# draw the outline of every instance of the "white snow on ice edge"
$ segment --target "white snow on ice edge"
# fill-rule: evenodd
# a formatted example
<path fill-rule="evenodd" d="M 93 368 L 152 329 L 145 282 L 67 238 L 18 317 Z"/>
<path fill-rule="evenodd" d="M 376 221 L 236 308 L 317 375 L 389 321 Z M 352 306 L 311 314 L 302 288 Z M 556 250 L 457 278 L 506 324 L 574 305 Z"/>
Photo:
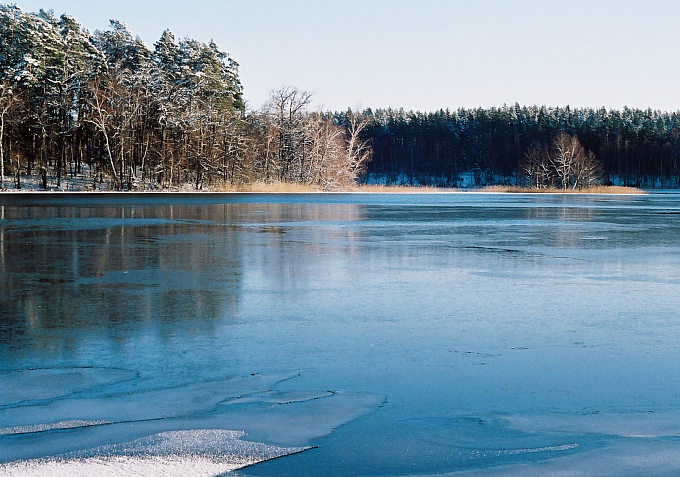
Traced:
<path fill-rule="evenodd" d="M 63 430 L 109 424 L 112 422 L 104 420 L 66 420 L 53 423 L 37 424 L 0 428 L 0 436 L 13 435 L 42 432 L 52 430 Z"/>
<path fill-rule="evenodd" d="M 189 477 L 214 476 L 271 459 L 304 451 L 311 447 L 280 447 L 257 442 L 241 440 L 245 433 L 241 431 L 209 429 L 164 432 L 120 444 L 103 446 L 88 450 L 61 456 L 16 461 L 0 464 L 0 476 L 22 477 L 27 476 L 87 477 L 95 475 L 103 477 L 116 476 L 173 476 L 180 475 Z"/>
<path fill-rule="evenodd" d="M 102 456 L 84 459 L 44 459 L 32 461 L 21 461 L 0 467 L 0 475 L 13 476 L 57 477 L 124 476 L 214 476 L 235 470 L 242 466 L 238 460 L 231 462 L 216 462 L 207 457 L 195 456 L 160 456 L 136 457 L 114 456 L 106 457 Z M 242 464 L 255 463 L 243 460 Z"/>

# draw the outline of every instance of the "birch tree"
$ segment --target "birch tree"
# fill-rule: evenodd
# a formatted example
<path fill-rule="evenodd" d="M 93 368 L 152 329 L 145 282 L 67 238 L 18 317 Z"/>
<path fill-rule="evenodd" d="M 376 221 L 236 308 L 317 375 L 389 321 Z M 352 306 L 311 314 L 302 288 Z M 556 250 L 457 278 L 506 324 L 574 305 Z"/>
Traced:
<path fill-rule="evenodd" d="M 531 187 L 539 188 L 550 183 L 550 170 L 547 158 L 547 152 L 543 146 L 535 145 L 526 150 L 519 165 L 520 173 L 527 179 Z"/>
<path fill-rule="evenodd" d="M 585 150 L 576 136 L 571 136 L 562 130 L 552 142 L 552 149 L 550 155 L 551 162 L 558 179 L 560 186 L 565 190 L 571 186 L 574 189 L 589 185 L 599 179 L 601 166 L 592 153 Z"/>
<path fill-rule="evenodd" d="M 311 92 L 301 91 L 293 87 L 285 86 L 272 92 L 267 109 L 268 114 L 273 117 L 278 131 L 278 149 L 279 181 L 295 180 L 295 172 L 291 170 L 296 159 L 300 166 L 304 158 L 304 134 L 302 130 L 303 116 L 304 111 L 311 101 Z"/>
<path fill-rule="evenodd" d="M 601 163 L 597 160 L 592 152 L 585 150 L 576 136 L 571 136 L 562 130 L 553 140 L 549 148 L 536 145 L 531 147 L 526 151 L 520 164 L 520 172 L 529 180 L 531 185 L 537 188 L 544 186 L 552 186 L 561 187 L 564 191 L 570 187 L 573 189 L 586 187 L 600 180 L 602 171 Z"/>
<path fill-rule="evenodd" d="M 365 172 L 365 168 L 372 158 L 373 151 L 369 140 L 363 139 L 362 134 L 368 124 L 366 118 L 355 112 L 349 110 L 347 114 L 348 123 L 346 127 L 346 167 L 347 175 L 346 180 L 352 182 Z"/>
<path fill-rule="evenodd" d="M 0 190 L 5 190 L 5 167 L 4 140 L 5 122 L 7 114 L 14 102 L 14 92 L 11 85 L 8 81 L 3 81 L 0 85 Z"/>
<path fill-rule="evenodd" d="M 93 125 L 103 138 L 103 144 L 113 180 L 114 186 L 117 190 L 121 188 L 121 181 L 118 174 L 115 160 L 113 138 L 120 133 L 121 124 L 116 117 L 120 110 L 125 100 L 121 101 L 125 94 L 125 90 L 119 79 L 114 77 L 104 78 L 100 77 L 92 81 L 90 85 L 89 106 L 89 114 L 85 120 Z"/>
<path fill-rule="evenodd" d="M 573 189 L 587 187 L 601 180 L 602 176 L 602 163 L 596 159 L 593 153 L 589 151 L 585 154 L 576 157 L 574 167 L 574 178 Z"/>

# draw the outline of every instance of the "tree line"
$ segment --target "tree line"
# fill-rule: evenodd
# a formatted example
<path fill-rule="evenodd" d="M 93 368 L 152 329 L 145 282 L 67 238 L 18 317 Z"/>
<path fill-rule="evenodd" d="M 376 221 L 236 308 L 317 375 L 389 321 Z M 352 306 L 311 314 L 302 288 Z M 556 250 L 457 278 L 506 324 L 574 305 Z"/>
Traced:
<path fill-rule="evenodd" d="M 256 181 L 292 181 L 330 189 L 353 183 L 370 157 L 370 151 L 359 135 L 364 125 L 358 114 L 345 115 L 341 124 L 331 115 L 307 111 L 311 95 L 286 86 L 272 93 L 271 101 L 260 111 L 246 113 L 237 63 L 213 42 L 203 43 L 187 38 L 178 40 L 167 29 L 150 50 L 120 22 L 112 20 L 108 30 L 90 33 L 69 15 L 55 16 L 52 12 L 27 13 L 12 5 L 0 5 L 0 187 L 5 188 L 5 177 L 18 189 L 25 175 L 38 175 L 46 189 L 49 182 L 59 187 L 66 176 L 88 176 L 94 186 L 105 181 L 118 190 L 130 190 L 144 183 L 164 187 L 192 183 L 197 189 L 222 184 L 239 184 Z"/>
<path fill-rule="evenodd" d="M 108 30 L 90 33 L 68 14 L 57 17 L 50 12 L 27 13 L 15 6 L 0 5 L 0 186 L 21 187 L 22 177 L 38 176 L 44 188 L 61 185 L 64 177 L 87 177 L 95 188 L 104 182 L 121 191 L 144 186 L 173 187 L 189 183 L 198 189 L 257 182 L 296 182 L 324 189 L 340 189 L 357 181 L 436 186 L 486 185 L 501 183 L 539 186 L 580 187 L 596 181 L 636 186 L 680 187 L 680 113 L 625 108 L 621 110 L 513 105 L 494 108 L 443 110 L 427 113 L 388 109 L 328 113 L 309 111 L 311 94 L 288 86 L 275 91 L 260 110 L 246 111 L 237 63 L 215 44 L 177 38 L 167 29 L 150 49 L 122 23 L 112 20 Z M 559 166 L 556 143 L 575 137 L 583 153 Z"/>
<path fill-rule="evenodd" d="M 526 153 L 551 152 L 555 139 L 562 134 L 577 138 L 587 154 L 601 165 L 602 182 L 633 186 L 655 186 L 676 187 L 680 186 L 680 112 L 673 113 L 626 108 L 619 110 L 563 107 L 523 106 L 516 105 L 503 107 L 447 110 L 426 113 L 389 109 L 368 110 L 364 112 L 368 123 L 364 131 L 364 139 L 372 141 L 373 161 L 369 164 L 365 181 L 442 186 L 460 186 L 468 175 L 470 185 L 507 184 L 535 184 L 536 174 L 522 170 Z M 541 179 L 563 186 L 574 185 L 574 179 L 560 181 L 552 172 Z"/>

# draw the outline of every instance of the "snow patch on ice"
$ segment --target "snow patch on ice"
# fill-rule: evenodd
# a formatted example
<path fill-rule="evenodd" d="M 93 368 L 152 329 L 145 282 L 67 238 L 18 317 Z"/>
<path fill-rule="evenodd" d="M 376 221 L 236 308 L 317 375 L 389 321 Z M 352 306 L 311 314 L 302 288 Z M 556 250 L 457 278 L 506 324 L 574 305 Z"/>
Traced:
<path fill-rule="evenodd" d="M 244 435 L 243 431 L 208 429 L 165 432 L 160 433 L 121 444 L 102 446 L 86 451 L 61 456 L 18 461 L 0 464 L 0 476 L 154 476 L 173 475 L 192 476 L 214 476 L 267 460 L 304 451 L 311 447 L 280 447 L 257 442 L 241 440 Z"/>
<path fill-rule="evenodd" d="M 24 434 L 43 432 L 53 430 L 60 430 L 75 429 L 85 427 L 110 424 L 110 421 L 100 420 L 69 420 L 50 423 L 19 426 L 13 426 L 4 428 L 0 428 L 0 436 Z"/>
<path fill-rule="evenodd" d="M 561 445 L 549 446 L 534 448 L 512 449 L 501 451 L 507 455 L 517 455 L 534 453 L 549 452 L 558 452 L 570 450 L 575 449 L 579 447 L 579 443 L 573 443 Z"/>

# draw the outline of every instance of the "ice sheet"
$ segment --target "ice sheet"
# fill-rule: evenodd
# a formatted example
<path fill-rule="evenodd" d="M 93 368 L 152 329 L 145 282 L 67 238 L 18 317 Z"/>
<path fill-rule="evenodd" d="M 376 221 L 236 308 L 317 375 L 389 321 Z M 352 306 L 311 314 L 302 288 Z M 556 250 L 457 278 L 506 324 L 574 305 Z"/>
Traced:
<path fill-rule="evenodd" d="M 214 418 L 226 425 L 247 430 L 249 437 L 270 442 L 298 445 L 306 443 L 315 438 L 328 435 L 338 427 L 376 410 L 384 404 L 386 397 L 380 394 L 339 391 L 313 399 L 301 400 L 290 399 L 300 395 L 300 391 L 291 391 L 289 396 L 288 392 L 279 394 L 278 401 L 272 402 L 267 400 L 250 404 L 224 406 L 219 414 L 210 417 L 208 421 Z"/>
<path fill-rule="evenodd" d="M 19 404 L 24 401 L 36 401 L 57 398 L 97 386 L 115 383 L 134 378 L 136 373 L 130 370 L 112 368 L 90 367 L 73 367 L 69 368 L 47 368 L 37 369 L 33 368 L 16 370 L 0 373 L 0 408 Z"/>
<path fill-rule="evenodd" d="M 616 443 L 605 448 L 597 449 L 536 463 L 500 466 L 470 471 L 437 474 L 437 477 L 461 477 L 484 476 L 513 477 L 543 476 L 550 477 L 648 477 L 666 475 L 677 475 L 678 463 L 680 459 L 680 443 L 654 440 L 640 440 L 642 441 Z"/>
<path fill-rule="evenodd" d="M 577 449 L 582 446 L 575 437 L 557 432 L 543 431 L 527 432 L 510 428 L 507 420 L 501 417 L 472 417 L 468 416 L 449 418 L 419 418 L 402 421 L 414 438 L 440 445 L 471 449 L 475 449 L 481 453 L 486 453 L 498 455 L 514 455 L 544 452 L 559 452 Z"/>
<path fill-rule="evenodd" d="M 36 459 L 40 457 L 78 453 L 78 457 L 88 458 L 87 467 L 104 465 L 98 453 L 83 455 L 82 449 L 101 448 L 105 445 L 142 439 L 155 434 L 196 432 L 200 429 L 239 429 L 248 433 L 248 439 L 284 446 L 307 446 L 312 439 L 327 435 L 338 427 L 378 408 L 384 400 L 384 396 L 368 393 L 316 390 L 276 389 L 284 383 L 290 388 L 300 373 L 281 373 L 266 375 L 254 374 L 201 381 L 165 388 L 119 392 L 117 386 L 103 386 L 92 396 L 75 395 L 37 402 L 33 401 L 0 410 L 0 462 Z M 38 471 L 44 466 L 47 470 L 58 462 L 52 459 L 48 461 L 32 460 L 31 469 Z M 136 465 L 145 466 L 149 455 L 140 455 L 135 458 Z M 201 446 L 208 446 L 207 437 L 201 434 Z M 74 464 L 69 463 L 63 472 L 69 472 Z M 138 388 L 146 383 L 143 379 L 135 384 Z M 107 447 L 105 455 L 109 455 L 111 449 Z M 186 437 L 188 434 L 172 434 Z"/>
<path fill-rule="evenodd" d="M 79 397 L 55 400 L 36 406 L 28 406 L 0 409 L 0 433 L 4 428 L 11 427 L 49 424 L 63 421 L 99 421 L 114 422 L 157 419 L 175 417 L 213 408 L 220 402 L 230 397 L 235 397 L 260 390 L 267 390 L 277 382 L 291 376 L 287 375 L 256 375 L 243 377 L 232 377 L 192 383 L 173 387 L 112 394 L 105 394 L 95 397 Z"/>
<path fill-rule="evenodd" d="M 680 411 L 676 410 L 668 411 L 656 411 L 652 410 L 640 411 L 610 411 L 586 410 L 582 412 L 570 412 L 554 413 L 543 415 L 514 415 L 506 418 L 511 427 L 528 432 L 558 432 L 576 434 L 596 434 L 621 437 L 636 438 L 680 437 Z"/>
<path fill-rule="evenodd" d="M 86 230 L 105 229 L 125 227 L 145 227 L 163 225 L 171 223 L 179 224 L 184 223 L 191 223 L 191 221 L 173 220 L 160 218 L 156 219 L 152 218 L 136 218 L 132 217 L 124 218 L 90 217 L 66 218 L 62 218 L 57 219 L 45 218 L 33 218 L 30 220 L 10 219 L 6 219 L 4 229 L 8 232 L 15 231 L 38 230 L 42 231 L 49 230 Z"/>
<path fill-rule="evenodd" d="M 458 467 L 475 469 L 435 474 L 449 476 L 642 476 L 675 475 L 680 457 L 680 417 L 676 411 L 651 412 L 615 411 L 601 412 L 588 410 L 583 412 L 512 415 L 491 415 L 483 417 L 465 417 L 410 419 L 403 422 L 414 441 L 411 447 L 418 449 L 448 448 L 450 453 L 457 455 Z"/>
<path fill-rule="evenodd" d="M 432 474 L 462 470 L 523 474 L 597 473 L 678 475 L 680 360 L 677 281 L 680 277 L 678 195 L 668 198 L 652 194 L 632 200 L 546 196 L 430 196 L 351 199 L 310 198 L 256 199 L 260 204 L 187 202 L 170 195 L 164 202 L 122 206 L 118 195 L 95 206 L 34 207 L 29 204 L 5 205 L 5 216 L 13 220 L 0 245 L 0 369 L 86 365 L 138 370 L 139 376 L 126 382 L 65 377 L 56 372 L 10 389 L 0 405 L 0 462 L 59 456 L 165 433 L 233 429 L 247 432 L 241 439 L 287 448 L 318 444 L 318 450 L 248 469 L 248 475 L 314 475 L 320 468 L 332 475 Z M 147 455 L 125 455 L 128 462 Z M 98 456 L 78 455 L 81 462 Z"/>

